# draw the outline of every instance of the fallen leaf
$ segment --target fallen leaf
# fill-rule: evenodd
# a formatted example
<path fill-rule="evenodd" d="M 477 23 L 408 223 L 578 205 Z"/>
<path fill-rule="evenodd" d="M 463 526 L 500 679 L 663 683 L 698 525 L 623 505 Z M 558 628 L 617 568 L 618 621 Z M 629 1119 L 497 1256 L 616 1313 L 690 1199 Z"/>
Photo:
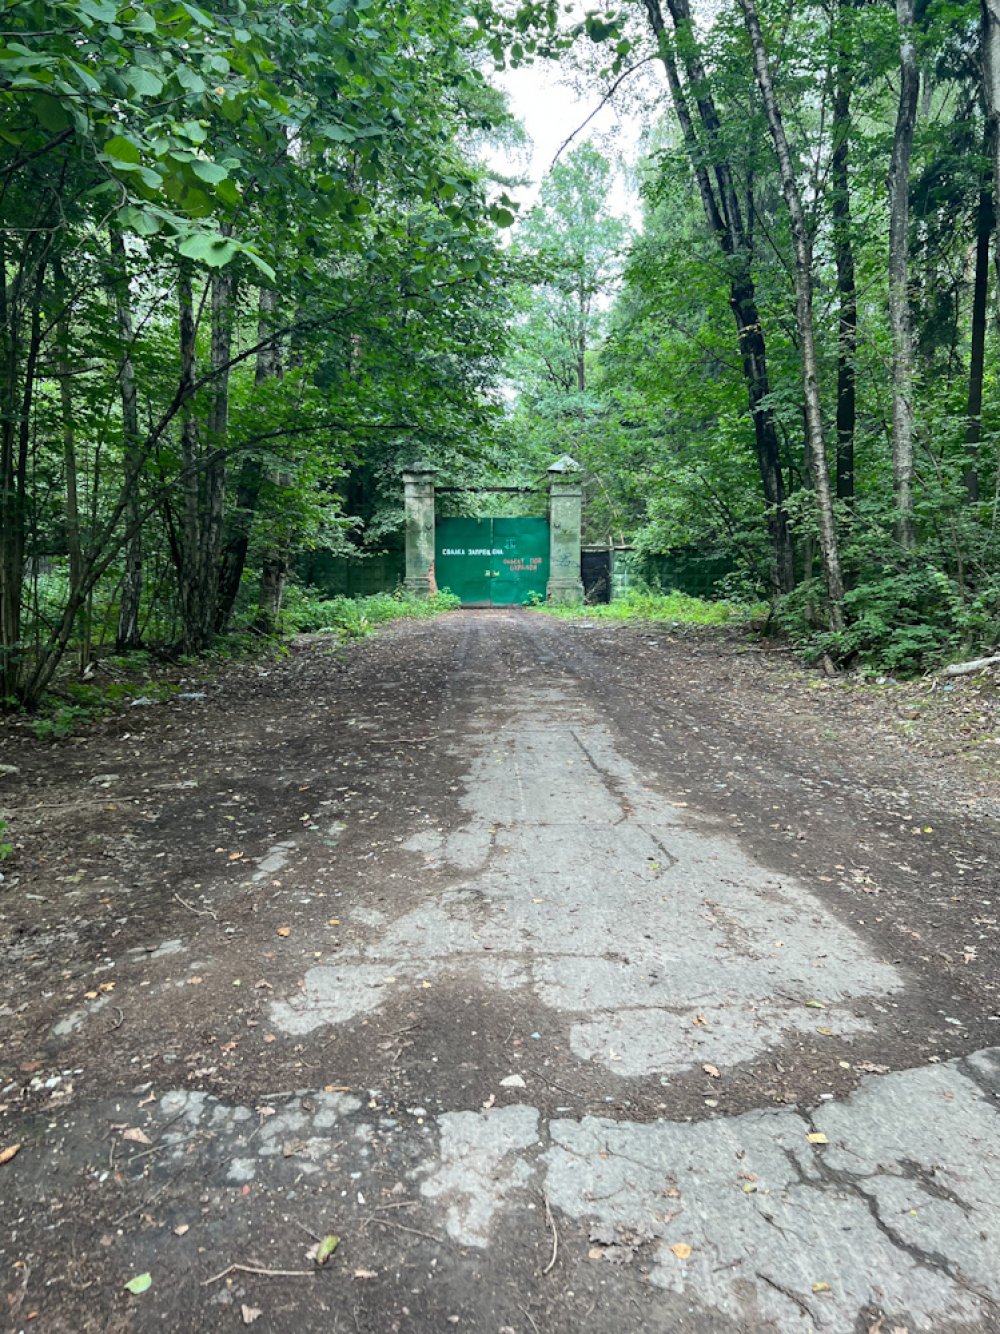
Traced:
<path fill-rule="evenodd" d="M 336 1251 L 340 1243 L 340 1237 L 333 1234 L 327 1234 L 318 1245 L 315 1257 L 315 1263 L 319 1266 L 323 1265 Z"/>
<path fill-rule="evenodd" d="M 263 1313 L 262 1309 L 249 1306 L 245 1304 L 241 1304 L 241 1314 L 244 1325 L 250 1325 L 260 1318 Z"/>
<path fill-rule="evenodd" d="M 290 927 L 286 926 L 277 928 L 277 934 L 281 937 L 288 937 L 290 933 Z"/>
<path fill-rule="evenodd" d="M 815 1144 L 824 1145 L 829 1143 L 827 1136 L 820 1132 L 814 1132 L 807 1135 L 808 1142 Z"/>
<path fill-rule="evenodd" d="M 186 1234 L 189 1230 L 189 1224 L 183 1223 L 176 1226 L 173 1230 L 175 1235 L 182 1236 Z"/>
<path fill-rule="evenodd" d="M 228 860 L 233 861 L 243 858 L 244 854 L 243 852 L 235 852 L 228 855 Z"/>
<path fill-rule="evenodd" d="M 588 1258 L 593 1261 L 598 1261 L 602 1259 L 604 1255 L 604 1250 L 600 1247 L 592 1247 L 588 1252 Z"/>
<path fill-rule="evenodd" d="M 670 1249 L 678 1259 L 685 1260 L 692 1254 L 692 1248 L 688 1243 L 679 1242 L 673 1244 Z"/>
<path fill-rule="evenodd" d="M 144 1293 L 150 1288 L 152 1283 L 151 1274 L 147 1271 L 132 1278 L 124 1284 L 124 1288 L 132 1294 L 137 1295 Z"/>
<path fill-rule="evenodd" d="M 715 1079 L 721 1078 L 721 1073 L 715 1065 L 710 1063 L 707 1063 L 702 1066 L 703 1071 L 712 1078 Z"/>
<path fill-rule="evenodd" d="M 123 1140 L 149 1146 L 152 1142 L 142 1129 L 137 1127 L 126 1128 L 122 1135 Z"/>
<path fill-rule="evenodd" d="M 813 1283 L 811 1288 L 812 1292 L 817 1294 L 831 1291 L 830 1283 L 822 1282 Z"/>
<path fill-rule="evenodd" d="M 263 1042 L 268 1044 L 273 1043 L 276 1039 L 276 1035 L 272 1033 L 268 1033 L 263 1036 Z"/>
<path fill-rule="evenodd" d="M 756 1184 L 752 1182 L 745 1182 L 742 1188 L 744 1193 L 748 1194 L 755 1193 L 758 1189 Z"/>
<path fill-rule="evenodd" d="M 327 924 L 331 926 L 338 926 L 342 923 L 339 918 L 332 918 L 328 920 Z"/>
<path fill-rule="evenodd" d="M 22 1147 L 20 1143 L 7 1146 L 0 1151 L 0 1166 L 9 1162 L 15 1157 Z"/>
<path fill-rule="evenodd" d="M 812 1008 L 821 1009 L 825 1008 L 824 1004 L 814 999 L 812 999 L 806 1002 L 806 1008 Z"/>
<path fill-rule="evenodd" d="M 817 1027 L 816 1031 L 823 1035 L 830 1036 L 834 1036 L 833 1030 L 828 1027 Z"/>

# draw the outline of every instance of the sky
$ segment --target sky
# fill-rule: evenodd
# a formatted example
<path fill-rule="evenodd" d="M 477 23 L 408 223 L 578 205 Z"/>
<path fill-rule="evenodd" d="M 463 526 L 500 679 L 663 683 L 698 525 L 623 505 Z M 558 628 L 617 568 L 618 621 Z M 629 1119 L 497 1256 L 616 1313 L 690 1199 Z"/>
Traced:
<path fill-rule="evenodd" d="M 510 151 L 495 146 L 489 154 L 490 164 L 498 171 L 512 175 L 528 175 L 531 184 L 512 192 L 525 212 L 535 200 L 542 181 L 564 141 L 579 128 L 601 101 L 600 88 L 583 96 L 561 79 L 557 65 L 545 60 L 494 75 L 492 80 L 508 94 L 511 111 L 523 124 L 530 140 L 524 147 Z M 630 170 L 639 154 L 644 119 L 634 110 L 634 99 L 621 99 L 621 112 L 613 101 L 602 108 L 573 141 L 567 152 L 577 145 L 589 141 L 620 167 L 608 202 L 611 210 L 638 225 L 640 212 L 637 191 Z M 633 77 L 640 80 L 647 70 Z"/>

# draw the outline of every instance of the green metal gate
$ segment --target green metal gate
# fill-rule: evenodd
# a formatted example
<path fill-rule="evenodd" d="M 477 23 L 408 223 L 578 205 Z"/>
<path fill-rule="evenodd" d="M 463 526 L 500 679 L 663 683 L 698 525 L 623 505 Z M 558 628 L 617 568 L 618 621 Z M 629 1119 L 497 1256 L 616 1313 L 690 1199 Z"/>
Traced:
<path fill-rule="evenodd" d="M 435 576 L 438 588 L 451 590 L 466 606 L 517 605 L 545 598 L 549 572 L 549 524 L 545 518 L 522 517 L 518 518 L 446 518 L 437 520 Z"/>

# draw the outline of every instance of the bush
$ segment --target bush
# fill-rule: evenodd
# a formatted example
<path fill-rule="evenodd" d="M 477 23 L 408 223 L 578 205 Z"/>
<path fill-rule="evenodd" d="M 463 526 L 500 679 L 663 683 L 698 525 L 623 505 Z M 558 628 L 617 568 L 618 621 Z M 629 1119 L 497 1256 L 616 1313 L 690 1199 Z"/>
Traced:
<path fill-rule="evenodd" d="M 440 592 L 429 598 L 418 598 L 401 590 L 354 598 L 343 596 L 327 599 L 318 598 L 313 591 L 296 586 L 290 589 L 283 615 L 284 624 L 292 630 L 302 632 L 328 632 L 340 634 L 345 638 L 367 637 L 377 625 L 404 618 L 423 618 L 459 608 L 460 600 L 450 592 Z"/>
<path fill-rule="evenodd" d="M 748 620 L 755 611 L 754 607 L 723 601 L 711 601 L 676 591 L 666 594 L 657 592 L 632 589 L 610 603 L 578 607 L 558 607 L 545 609 L 549 614 L 573 618 L 583 617 L 622 621 L 633 620 L 667 622 L 678 624 L 718 625 Z"/>
<path fill-rule="evenodd" d="M 827 654 L 835 661 L 905 676 L 930 670 L 953 658 L 966 655 L 973 646 L 994 644 L 1000 636 L 1000 589 L 987 587 L 974 596 L 964 595 L 958 583 L 932 564 L 915 564 L 907 569 L 890 566 L 865 572 L 864 580 L 846 593 L 844 603 L 847 626 L 841 633 L 817 631 L 813 608 L 823 603 L 815 583 L 804 585 L 776 605 L 775 620 L 810 661 Z"/>

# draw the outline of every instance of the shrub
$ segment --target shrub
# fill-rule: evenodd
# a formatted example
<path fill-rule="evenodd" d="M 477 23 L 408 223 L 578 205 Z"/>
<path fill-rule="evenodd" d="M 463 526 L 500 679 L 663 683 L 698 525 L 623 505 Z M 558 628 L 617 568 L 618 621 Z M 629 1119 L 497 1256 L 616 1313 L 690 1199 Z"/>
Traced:
<path fill-rule="evenodd" d="M 284 625 L 293 630 L 303 632 L 315 631 L 337 633 L 346 638 L 359 638 L 370 634 L 377 625 L 404 618 L 423 618 L 460 607 L 460 599 L 448 592 L 440 592 L 429 598 L 418 598 L 402 590 L 380 593 L 358 598 L 343 596 L 325 599 L 316 596 L 314 590 L 295 587 L 290 593 L 283 615 Z"/>

